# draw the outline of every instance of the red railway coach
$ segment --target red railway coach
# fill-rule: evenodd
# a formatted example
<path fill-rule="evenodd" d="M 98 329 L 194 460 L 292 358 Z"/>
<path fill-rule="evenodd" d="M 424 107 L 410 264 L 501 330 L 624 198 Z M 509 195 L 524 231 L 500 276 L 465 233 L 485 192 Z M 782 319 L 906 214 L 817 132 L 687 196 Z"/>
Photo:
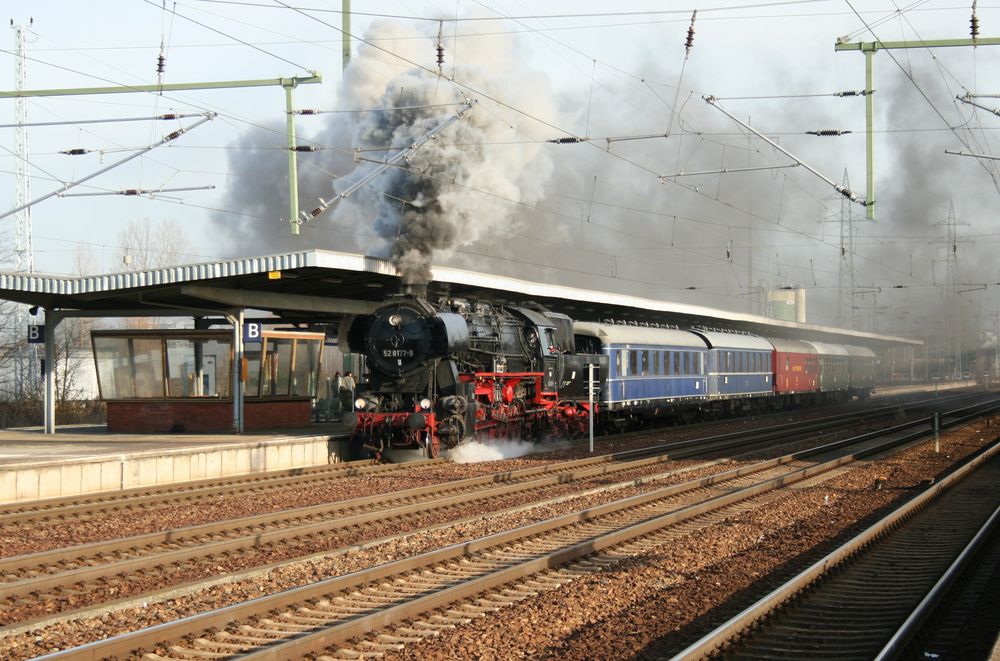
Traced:
<path fill-rule="evenodd" d="M 817 350 L 807 342 L 802 341 L 768 338 L 774 348 L 772 363 L 775 375 L 774 384 L 774 390 L 776 395 L 796 395 L 806 393 L 818 392 L 819 363 Z"/>

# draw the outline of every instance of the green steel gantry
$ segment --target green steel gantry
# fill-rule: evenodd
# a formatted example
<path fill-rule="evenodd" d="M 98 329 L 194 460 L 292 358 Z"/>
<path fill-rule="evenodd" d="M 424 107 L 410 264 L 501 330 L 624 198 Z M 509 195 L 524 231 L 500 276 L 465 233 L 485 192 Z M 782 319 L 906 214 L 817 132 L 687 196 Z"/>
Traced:
<path fill-rule="evenodd" d="M 867 219 L 875 220 L 875 203 L 873 129 L 873 56 L 876 51 L 881 50 L 924 48 L 957 47 L 1000 45 L 1000 38 L 976 38 L 974 39 L 952 39 L 909 41 L 842 42 L 835 43 L 835 51 L 860 51 L 865 54 L 866 74 L 866 145 L 867 189 L 866 193 L 867 211 Z"/>
<path fill-rule="evenodd" d="M 104 87 L 53 89 L 12 91 L 0 91 L 0 99 L 6 98 L 61 96 L 108 94 L 147 92 L 152 93 L 197 90 L 242 88 L 272 86 L 280 86 L 285 89 L 287 122 L 286 126 L 288 154 L 289 180 L 289 218 L 291 234 L 298 235 L 300 225 L 298 200 L 296 142 L 292 90 L 299 85 L 320 83 L 323 79 L 319 73 L 313 72 L 312 76 L 268 79 L 141 85 L 127 85 Z"/>

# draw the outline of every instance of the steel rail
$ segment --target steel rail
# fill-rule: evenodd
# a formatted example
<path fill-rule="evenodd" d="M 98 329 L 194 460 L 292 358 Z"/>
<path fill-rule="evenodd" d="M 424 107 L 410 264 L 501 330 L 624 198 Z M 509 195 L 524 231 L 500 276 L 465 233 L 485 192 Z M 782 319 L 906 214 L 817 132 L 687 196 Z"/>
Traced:
<path fill-rule="evenodd" d="M 906 646 L 915 636 L 940 603 L 951 588 L 964 573 L 968 571 L 979 551 L 1000 526 L 1000 505 L 998 505 L 990 517 L 977 532 L 973 538 L 962 550 L 941 577 L 875 657 L 875 661 L 886 661 L 899 658 Z"/>
<path fill-rule="evenodd" d="M 462 491 L 450 483 L 369 497 L 348 501 L 350 508 L 326 504 L 265 515 L 260 515 L 139 536 L 0 559 L 0 573 L 9 576 L 28 570 L 42 575 L 0 583 L 0 600 L 55 588 L 218 555 L 251 548 L 257 548 L 376 522 L 383 523 L 417 514 L 464 505 L 471 506 L 487 500 L 649 467 L 671 461 L 667 455 L 611 465 L 580 469 L 525 481 L 514 479 L 471 478 L 466 486 L 481 489 L 472 492 Z M 85 562 L 87 558 L 149 547 L 158 544 L 178 544 L 189 540 L 199 544 L 167 551 L 153 552 L 115 561 L 54 573 L 51 566 L 62 561 Z M 261 530 L 262 527 L 320 515 L 324 518 L 320 522 L 292 524 L 272 530 Z M 226 537 L 220 541 L 197 542 L 197 538 L 214 535 Z M 629 479 L 630 484 L 639 483 L 643 478 Z"/>
<path fill-rule="evenodd" d="M 643 468 L 679 458 L 676 454 L 651 454 L 656 451 L 680 447 L 689 449 L 683 456 L 694 454 L 689 448 L 700 448 L 698 442 L 707 439 L 692 439 L 643 449 L 478 477 L 364 497 L 333 503 L 328 503 L 186 527 L 103 542 L 98 542 L 0 559 L 0 572 L 10 576 L 15 572 L 65 561 L 79 562 L 90 556 L 117 553 L 158 544 L 176 544 L 202 536 L 226 535 L 226 542 L 210 545 L 221 552 L 247 546 L 244 539 L 233 538 L 243 530 L 253 530 L 251 546 L 259 546 L 282 539 L 291 533 L 306 535 L 364 523 L 382 517 L 403 516 L 435 507 L 449 507 L 479 499 L 538 489 L 571 481 L 579 481 Z M 807 431 L 828 430 L 855 420 L 845 415 L 815 421 L 799 422 L 780 426 L 780 431 L 773 435 L 758 431 L 709 437 L 706 442 L 715 443 L 717 439 L 732 439 L 761 436 L 769 440 Z M 15 593 L 17 585 L 29 591 L 50 588 L 58 584 L 57 575 L 50 574 L 44 581 L 28 581 L 0 583 L 0 599 Z M 293 523 L 316 516 L 339 517 L 339 523 Z M 73 576 L 92 578 L 101 574 L 95 568 L 72 571 Z M 122 561 L 113 564 L 121 569 L 142 567 L 142 562 Z M 281 530 L 274 532 L 260 531 L 261 526 L 279 526 Z M 167 553 L 154 556 L 170 563 L 174 555 Z M 489 493 L 463 491 L 488 487 Z M 511 483 L 511 487 L 498 489 L 499 483 Z M 464 494 L 445 498 L 445 493 Z M 366 509 L 376 515 L 357 513 Z M 397 505 L 408 501 L 419 505 Z M 204 555 L 199 548 L 196 555 Z"/>
<path fill-rule="evenodd" d="M 669 455 L 655 455 L 647 458 L 608 463 L 608 457 L 586 459 L 465 480 L 469 484 L 492 489 L 488 492 L 458 494 L 446 499 L 441 493 L 457 491 L 447 484 L 410 490 L 404 505 L 389 507 L 387 501 L 399 492 L 355 500 L 376 504 L 364 514 L 350 514 L 345 510 L 332 510 L 326 505 L 313 506 L 295 511 L 247 517 L 238 520 L 85 545 L 0 560 L 0 571 L 7 579 L 7 584 L 0 584 L 0 598 L 14 599 L 21 609 L 30 594 L 50 601 L 71 584 L 75 592 L 85 588 L 86 584 L 115 577 L 125 577 L 160 567 L 182 568 L 194 562 L 206 562 L 222 555 L 280 544 L 308 544 L 319 535 L 377 522 L 381 524 L 394 519 L 405 521 L 410 517 L 436 509 L 474 507 L 476 503 L 515 493 L 527 493 L 568 483 L 640 470 L 676 458 Z M 678 471 L 633 477 L 586 493 L 605 492 L 659 481 Z M 0 631 L 24 628 L 31 622 L 51 620 L 53 616 L 32 620 L 13 615 Z M 64 617 L 91 611 L 100 606 L 96 603 L 60 613 Z M 844 416 L 834 416 L 822 429 L 831 429 L 851 420 Z M 159 601 L 159 593 L 154 591 L 125 598 Z M 206 580 L 196 581 L 166 589 L 194 590 Z M 260 530 L 262 526 L 275 521 L 283 527 L 275 531 Z M 305 516 L 323 516 L 320 522 L 301 522 Z M 517 480 L 550 473 L 555 475 L 525 482 Z M 155 544 L 170 545 L 170 550 L 161 551 L 150 547 Z M 699 466 L 708 467 L 728 460 L 718 459 Z M 70 565 L 68 570 L 58 571 L 59 562 Z M 575 467 L 571 472 L 558 470 L 562 466 Z M 211 536 L 206 540 L 195 539 L 197 534 Z M 512 482 L 511 486 L 499 488 L 500 482 Z M 619 455 L 639 456 L 632 450 Z M 803 427 L 801 422 L 782 427 Z M 809 429 L 816 428 L 816 421 L 810 421 Z M 438 493 L 433 502 L 430 498 L 432 492 Z M 681 473 L 698 467 L 685 467 Z M 291 557 L 283 562 L 295 562 Z"/>
<path fill-rule="evenodd" d="M 297 484 L 304 478 L 349 475 L 402 471 L 404 466 L 397 464 L 373 464 L 367 460 L 356 461 L 254 474 L 229 478 L 210 478 L 167 485 L 141 487 L 110 493 L 105 492 L 0 505 L 0 525 L 10 525 L 27 520 L 76 516 L 81 512 L 98 514 L 102 512 L 119 510 L 148 503 L 163 503 L 165 495 L 177 495 L 180 500 L 263 487 L 268 489 Z M 762 430 L 745 430 L 703 438 L 703 440 L 745 437 L 770 430 L 793 429 L 828 421 L 855 418 L 858 412 L 851 412 L 827 417 L 772 426 Z M 896 410 L 901 406 L 913 406 L 947 400 L 940 398 L 879 407 L 859 412 L 866 416 L 876 415 Z M 630 454 L 653 453 L 658 451 L 657 446 L 646 450 L 642 449 L 615 453 L 608 460 L 615 461 L 627 458 Z M 427 459 L 406 463 L 405 469 L 441 463 L 442 460 Z M 626 438 L 651 433 L 647 430 L 619 435 L 615 438 Z M 696 444 L 700 438 L 679 443 Z"/>
<path fill-rule="evenodd" d="M 49 596 L 46 591 L 149 570 L 205 560 L 225 554 L 282 543 L 307 542 L 311 537 L 376 522 L 382 523 L 438 509 L 472 506 L 485 500 L 638 469 L 662 463 L 676 457 L 661 455 L 613 464 L 587 459 L 460 481 L 347 501 L 332 508 L 326 504 L 273 514 L 252 516 L 229 521 L 62 549 L 0 560 L 0 571 L 6 574 L 8 582 L 0 585 L 0 599 L 28 595 Z M 655 475 L 628 480 L 631 486 L 661 479 Z M 103 561 L 102 556 L 131 551 L 132 557 Z M 817 450 L 798 453 L 790 461 L 830 449 L 829 444 Z M 880 436 L 881 431 L 847 439 L 851 443 Z M 70 570 L 60 572 L 55 565 L 61 562 L 71 562 Z M 157 543 L 175 547 L 163 552 L 150 547 Z M 463 488 L 484 488 L 488 491 L 461 492 Z M 260 530 L 267 525 L 279 526 L 274 530 Z M 550 473 L 549 477 L 528 479 L 536 475 Z M 307 521 L 316 515 L 321 521 Z M 510 482 L 506 487 L 497 486 L 502 482 Z M 564 465 L 575 470 L 559 470 Z M 590 468 L 575 468 L 579 465 L 590 465 Z M 27 578 L 18 577 L 26 572 Z"/>
<path fill-rule="evenodd" d="M 1000 441 L 998 441 L 933 485 L 846 543 L 817 561 L 784 584 L 759 600 L 751 606 L 728 620 L 672 657 L 673 661 L 707 658 L 718 652 L 794 596 L 908 518 L 925 507 L 943 492 L 972 473 L 983 464 L 1000 454 Z"/>
<path fill-rule="evenodd" d="M 690 489 L 692 484 L 707 486 L 760 470 L 762 465 L 780 466 L 804 454 L 818 454 L 818 450 L 788 456 L 669 487 L 439 550 L 265 597 L 91 644 L 45 657 L 52 660 L 69 658 L 88 659 L 125 655 L 137 648 L 150 649 L 165 640 L 176 640 L 195 631 L 223 628 L 238 620 L 308 602 L 423 569 L 439 563 L 465 559 L 474 564 L 474 554 L 572 525 L 598 524 L 601 517 L 659 501 L 677 491 Z M 567 547 L 478 577 L 466 588 L 453 585 L 433 595 L 420 596 L 363 618 L 356 618 L 317 634 L 298 633 L 291 642 L 274 644 L 248 658 L 292 658 L 307 653 L 315 653 L 365 632 L 463 598 L 484 588 L 510 582 L 569 561 L 700 514 L 839 467 L 863 457 L 928 436 L 928 419 L 922 419 L 924 429 L 913 430 L 914 423 L 892 427 L 887 432 L 892 438 L 814 465 L 782 472 L 775 477 L 667 513 L 626 525 L 609 524 L 615 531 L 571 544 Z"/>

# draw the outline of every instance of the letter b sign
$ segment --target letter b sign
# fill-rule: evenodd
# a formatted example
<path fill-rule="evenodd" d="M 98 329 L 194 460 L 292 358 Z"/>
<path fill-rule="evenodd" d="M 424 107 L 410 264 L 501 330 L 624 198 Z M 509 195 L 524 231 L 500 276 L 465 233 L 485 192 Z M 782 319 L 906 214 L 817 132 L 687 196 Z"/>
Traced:
<path fill-rule="evenodd" d="M 29 344 L 43 344 L 45 341 L 45 324 L 30 324 L 28 327 L 28 338 L 27 340 Z"/>
<path fill-rule="evenodd" d="M 245 343 L 260 343 L 262 340 L 262 324 L 259 322 L 244 322 L 244 337 L 243 339 Z"/>

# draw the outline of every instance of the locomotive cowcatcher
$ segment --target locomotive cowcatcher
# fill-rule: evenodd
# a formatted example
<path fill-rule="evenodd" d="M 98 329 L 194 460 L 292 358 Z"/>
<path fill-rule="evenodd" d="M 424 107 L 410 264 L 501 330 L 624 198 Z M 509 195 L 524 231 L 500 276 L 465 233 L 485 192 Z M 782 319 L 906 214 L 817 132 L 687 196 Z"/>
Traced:
<path fill-rule="evenodd" d="M 575 352 L 572 319 L 529 303 L 520 307 L 504 307 L 458 299 L 432 304 L 423 295 L 410 293 L 393 296 L 372 314 L 345 318 L 338 331 L 341 350 L 365 355 L 369 372 L 366 390 L 359 392 L 353 413 L 345 414 L 343 421 L 353 431 L 352 444 L 377 459 L 390 450 L 417 451 L 432 459 L 468 440 L 513 439 L 536 440 L 550 435 L 572 437 L 588 431 L 588 365 L 596 365 L 592 378 L 599 384 L 607 373 L 608 356 Z"/>

